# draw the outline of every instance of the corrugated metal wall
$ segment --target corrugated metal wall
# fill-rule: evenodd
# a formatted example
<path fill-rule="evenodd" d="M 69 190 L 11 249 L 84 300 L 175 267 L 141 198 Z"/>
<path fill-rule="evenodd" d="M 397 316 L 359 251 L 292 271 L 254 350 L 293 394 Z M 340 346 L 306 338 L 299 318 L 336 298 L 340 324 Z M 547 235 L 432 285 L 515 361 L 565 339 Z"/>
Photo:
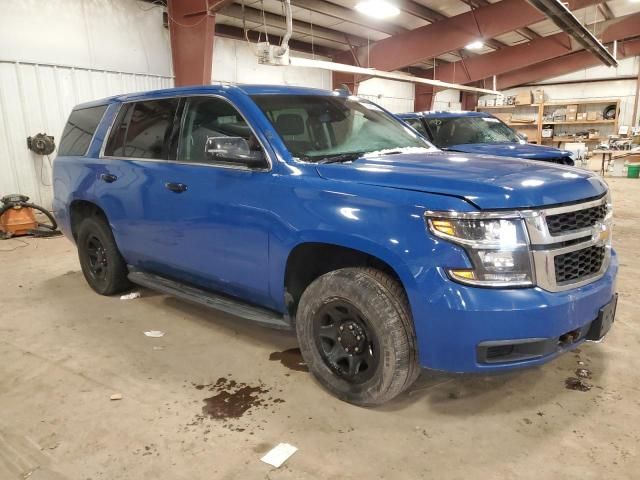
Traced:
<path fill-rule="evenodd" d="M 57 144 L 68 116 L 74 105 L 82 102 L 118 94 L 171 87 L 173 83 L 172 77 L 146 74 L 138 74 L 41 64 L 0 61 L 0 195 L 19 193 L 28 195 L 34 202 L 50 208 L 52 194 L 50 164 L 56 153 L 47 158 L 41 157 L 28 150 L 26 144 L 26 137 L 43 132 L 54 136 Z"/>

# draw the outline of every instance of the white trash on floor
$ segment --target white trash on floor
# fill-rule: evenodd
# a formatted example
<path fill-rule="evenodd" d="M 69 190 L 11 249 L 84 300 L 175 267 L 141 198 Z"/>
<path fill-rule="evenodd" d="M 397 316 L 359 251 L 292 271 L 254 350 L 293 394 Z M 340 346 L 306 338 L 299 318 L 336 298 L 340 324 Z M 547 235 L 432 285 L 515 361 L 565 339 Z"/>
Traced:
<path fill-rule="evenodd" d="M 145 335 L 148 337 L 159 338 L 164 336 L 166 332 L 153 330 L 151 331 L 145 331 L 144 334 Z"/>
<path fill-rule="evenodd" d="M 278 468 L 290 457 L 298 450 L 296 447 L 287 443 L 280 443 L 261 458 L 261 461 L 270 465 L 274 467 Z"/>
<path fill-rule="evenodd" d="M 140 292 L 131 292 L 131 293 L 123 295 L 119 298 L 122 300 L 130 300 L 140 298 L 141 296 Z"/>

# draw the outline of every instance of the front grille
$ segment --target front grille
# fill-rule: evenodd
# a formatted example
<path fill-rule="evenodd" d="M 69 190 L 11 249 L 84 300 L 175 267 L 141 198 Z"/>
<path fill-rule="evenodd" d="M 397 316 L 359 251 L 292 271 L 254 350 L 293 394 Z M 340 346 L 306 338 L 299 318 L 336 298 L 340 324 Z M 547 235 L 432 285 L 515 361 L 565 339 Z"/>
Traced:
<path fill-rule="evenodd" d="M 592 246 L 587 248 L 559 255 L 554 258 L 556 283 L 560 284 L 564 282 L 575 282 L 594 274 L 600 271 L 604 260 L 606 247 L 600 246 Z"/>
<path fill-rule="evenodd" d="M 557 236 L 567 232 L 591 227 L 606 217 L 607 206 L 603 204 L 595 207 L 547 216 L 546 219 L 549 232 L 552 236 Z"/>

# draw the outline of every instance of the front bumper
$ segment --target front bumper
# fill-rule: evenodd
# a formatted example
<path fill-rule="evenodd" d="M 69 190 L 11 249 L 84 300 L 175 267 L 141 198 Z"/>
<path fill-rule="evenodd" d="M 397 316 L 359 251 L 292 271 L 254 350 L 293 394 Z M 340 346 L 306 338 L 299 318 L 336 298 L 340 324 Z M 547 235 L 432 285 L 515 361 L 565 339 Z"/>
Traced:
<path fill-rule="evenodd" d="M 420 362 L 423 367 L 452 372 L 486 372 L 512 369 L 542 364 L 577 346 L 586 340 L 591 325 L 598 317 L 601 308 L 610 302 L 615 294 L 615 280 L 618 268 L 617 256 L 613 253 L 609 268 L 601 278 L 585 286 L 560 292 L 548 292 L 540 288 L 506 289 L 495 289 L 471 287 L 452 282 L 442 271 L 435 272 L 423 282 L 420 289 L 423 293 L 417 301 L 411 300 L 417 336 Z M 522 345 L 509 352 L 509 347 L 487 350 L 502 345 Z"/>

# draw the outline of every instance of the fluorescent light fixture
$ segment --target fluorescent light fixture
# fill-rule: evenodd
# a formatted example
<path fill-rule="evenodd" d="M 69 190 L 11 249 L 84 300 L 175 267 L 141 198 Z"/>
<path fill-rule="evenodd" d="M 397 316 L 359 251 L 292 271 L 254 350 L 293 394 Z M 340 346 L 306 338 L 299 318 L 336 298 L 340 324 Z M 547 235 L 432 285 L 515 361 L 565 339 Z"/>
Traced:
<path fill-rule="evenodd" d="M 397 16 L 401 11 L 394 5 L 384 0 L 362 0 L 355 5 L 354 9 L 361 13 L 378 19 L 382 19 Z"/>
<path fill-rule="evenodd" d="M 484 43 L 482 41 L 478 40 L 479 41 L 475 41 L 465 46 L 467 47 L 464 47 L 468 50 L 478 50 L 483 48 L 484 47 Z"/>

